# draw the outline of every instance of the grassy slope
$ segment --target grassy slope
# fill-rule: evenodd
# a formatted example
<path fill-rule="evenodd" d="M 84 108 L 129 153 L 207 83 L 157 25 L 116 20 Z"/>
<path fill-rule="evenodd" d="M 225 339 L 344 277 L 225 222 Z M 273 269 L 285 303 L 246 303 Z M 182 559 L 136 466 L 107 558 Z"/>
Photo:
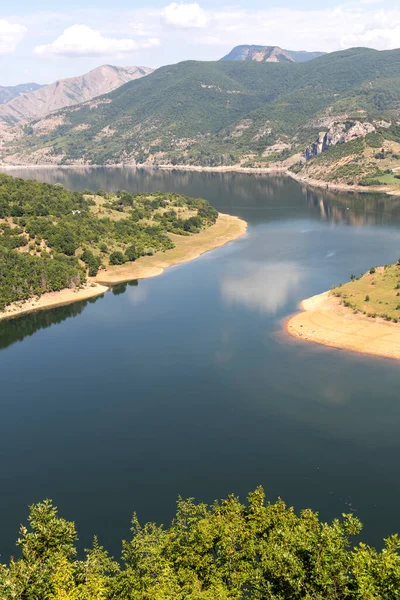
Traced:
<path fill-rule="evenodd" d="M 148 77 L 127 84 L 104 97 L 101 104 L 90 103 L 78 109 L 60 111 L 65 123 L 44 135 L 35 135 L 35 128 L 26 130 L 30 132 L 16 148 L 32 150 L 45 146 L 55 162 L 68 162 L 83 158 L 95 164 L 128 160 L 170 162 L 206 165 L 232 164 L 248 154 L 260 157 L 264 150 L 278 140 L 290 141 L 294 145 L 292 151 L 303 148 L 315 138 L 319 127 L 311 121 L 329 110 L 329 115 L 351 110 L 359 118 L 389 118 L 400 111 L 400 51 L 378 51 L 357 48 L 327 55 L 307 63 L 295 64 L 282 63 L 202 62 L 190 61 L 160 68 Z M 102 135 L 106 125 L 111 129 L 111 134 Z"/>
<path fill-rule="evenodd" d="M 371 273 L 369 272 L 358 279 L 333 289 L 334 294 L 342 299 L 346 306 L 352 309 L 370 316 L 380 316 L 389 320 L 400 320 L 400 265 L 396 264 L 377 268 L 375 272 Z"/>

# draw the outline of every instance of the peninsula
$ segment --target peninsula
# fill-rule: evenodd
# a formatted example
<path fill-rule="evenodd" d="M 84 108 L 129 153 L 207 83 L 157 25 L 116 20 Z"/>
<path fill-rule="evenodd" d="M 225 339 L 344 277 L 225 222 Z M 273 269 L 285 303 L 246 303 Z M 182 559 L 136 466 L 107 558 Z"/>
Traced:
<path fill-rule="evenodd" d="M 220 214 L 205 200 L 172 193 L 131 194 L 125 191 L 111 194 L 99 189 L 96 193 L 69 192 L 60 185 L 43 184 L 36 181 L 27 181 L 0 174 L 0 271 L 3 283 L 0 292 L 0 319 L 10 318 L 33 311 L 58 306 L 104 294 L 111 285 L 130 280 L 155 276 L 170 266 L 191 260 L 244 234 L 247 226 L 246 222 L 234 216 Z"/>
<path fill-rule="evenodd" d="M 292 316 L 285 323 L 286 331 L 292 336 L 302 340 L 336 348 L 400 360 L 400 263 L 383 267 L 372 267 L 365 275 L 358 277 L 352 276 L 352 280 L 348 283 L 303 301 L 301 305 L 303 311 Z"/>

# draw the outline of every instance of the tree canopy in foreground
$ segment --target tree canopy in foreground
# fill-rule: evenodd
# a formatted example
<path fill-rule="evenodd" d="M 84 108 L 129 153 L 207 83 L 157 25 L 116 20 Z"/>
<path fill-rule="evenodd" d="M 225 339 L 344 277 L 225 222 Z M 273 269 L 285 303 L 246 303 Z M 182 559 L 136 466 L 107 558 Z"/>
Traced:
<path fill-rule="evenodd" d="M 75 524 L 60 518 L 50 499 L 30 507 L 29 527 L 22 526 L 17 544 L 21 552 L 20 558 L 0 567 L 0 596 L 2 600 L 101 600 L 106 599 L 137 600 L 348 600 L 395 600 L 400 598 L 400 543 L 397 535 L 386 539 L 382 550 L 378 551 L 364 543 L 352 544 L 351 537 L 358 534 L 362 527 L 360 521 L 350 513 L 328 523 L 321 522 L 317 513 L 307 508 L 298 515 L 280 499 L 274 503 L 267 502 L 262 487 L 249 494 L 246 505 L 233 496 L 209 505 L 179 498 L 175 517 L 168 528 L 151 523 L 141 525 L 135 513 L 132 518 L 131 539 L 122 542 L 121 563 L 113 560 L 95 538 L 91 549 L 86 550 L 84 559 L 77 559 Z"/>

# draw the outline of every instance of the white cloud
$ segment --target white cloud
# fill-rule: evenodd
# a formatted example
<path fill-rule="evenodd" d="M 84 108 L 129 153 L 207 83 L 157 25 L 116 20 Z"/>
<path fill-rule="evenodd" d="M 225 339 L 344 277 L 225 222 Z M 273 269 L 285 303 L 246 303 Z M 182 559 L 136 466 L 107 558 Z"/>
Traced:
<path fill-rule="evenodd" d="M 23 38 L 27 32 L 27 28 L 21 25 L 17 24 L 12 24 L 7 21 L 3 19 L 0 19 L 0 54 L 9 54 L 14 52 L 16 48 L 19 43 Z"/>
<path fill-rule="evenodd" d="M 194 3 L 188 4 L 174 2 L 163 9 L 162 14 L 163 21 L 168 25 L 181 28 L 203 28 L 207 26 L 208 20 L 207 14 L 198 3 Z"/>
<path fill-rule="evenodd" d="M 273 263 L 258 267 L 246 268 L 240 276 L 228 277 L 223 280 L 221 286 L 221 292 L 224 299 L 229 305 L 235 303 L 241 304 L 250 309 L 255 309 L 263 313 L 270 314 L 276 314 L 292 296 L 296 290 L 300 282 L 302 277 L 296 264 L 289 262 L 283 262 L 279 263 Z"/>
<path fill-rule="evenodd" d="M 103 36 L 100 32 L 85 25 L 80 25 L 76 24 L 69 27 L 55 40 L 51 44 L 40 45 L 33 48 L 36 55 L 48 56 L 71 57 L 97 57 L 121 55 L 143 48 L 147 48 L 159 45 L 159 40 L 156 38 L 149 38 L 138 41 L 130 38 L 120 39 Z"/>

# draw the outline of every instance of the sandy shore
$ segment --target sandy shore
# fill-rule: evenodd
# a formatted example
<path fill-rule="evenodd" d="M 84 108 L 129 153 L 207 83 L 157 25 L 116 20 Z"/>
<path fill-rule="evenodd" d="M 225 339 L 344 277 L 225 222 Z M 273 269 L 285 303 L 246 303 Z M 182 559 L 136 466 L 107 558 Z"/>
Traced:
<path fill-rule="evenodd" d="M 0 312 L 0 320 L 8 319 L 39 310 L 49 309 L 98 296 L 103 294 L 109 290 L 109 288 L 94 282 L 90 282 L 80 289 L 66 289 L 56 292 L 46 293 L 39 297 L 35 297 L 23 302 L 17 302 L 6 307 L 4 311 Z"/>
<path fill-rule="evenodd" d="M 400 195 L 400 188 L 395 188 L 391 186 L 372 186 L 350 185 L 342 183 L 333 183 L 311 178 L 294 173 L 289 170 L 284 173 L 299 182 L 312 187 L 316 187 L 332 191 L 341 191 L 351 193 L 351 192 L 366 193 L 384 193 L 390 195 Z"/>
<path fill-rule="evenodd" d="M 102 295 L 108 291 L 111 285 L 137 279 L 141 279 L 159 275 L 168 267 L 192 260 L 204 253 L 221 246 L 243 235 L 247 228 L 247 223 L 239 218 L 229 215 L 219 214 L 216 224 L 197 234 L 186 237 L 170 234 L 176 246 L 173 249 L 147 257 L 143 257 L 134 262 L 118 267 L 111 267 L 106 270 L 101 270 L 96 278 L 89 281 L 85 286 L 78 290 L 70 289 L 65 289 L 59 292 L 47 293 L 24 302 L 18 302 L 8 306 L 0 314 L 0 320 L 8 319 L 39 310 L 44 310 L 56 307 Z"/>
<path fill-rule="evenodd" d="M 292 336 L 302 340 L 336 348 L 400 360 L 400 325 L 379 318 L 373 319 L 359 313 L 354 314 L 352 310 L 343 306 L 340 301 L 330 291 L 313 297 L 302 302 L 303 312 L 296 314 L 287 320 L 285 324 L 286 331 Z"/>
<path fill-rule="evenodd" d="M 159 275 L 168 267 L 189 261 L 199 257 L 203 253 L 224 245 L 229 242 L 242 236 L 246 232 L 247 223 L 237 217 L 220 213 L 216 223 L 207 229 L 188 237 L 170 234 L 175 244 L 175 248 L 150 256 L 142 257 L 133 263 L 128 263 L 118 267 L 113 267 L 100 271 L 96 278 L 96 282 L 105 285 L 110 285 L 136 279 L 152 277 Z"/>

